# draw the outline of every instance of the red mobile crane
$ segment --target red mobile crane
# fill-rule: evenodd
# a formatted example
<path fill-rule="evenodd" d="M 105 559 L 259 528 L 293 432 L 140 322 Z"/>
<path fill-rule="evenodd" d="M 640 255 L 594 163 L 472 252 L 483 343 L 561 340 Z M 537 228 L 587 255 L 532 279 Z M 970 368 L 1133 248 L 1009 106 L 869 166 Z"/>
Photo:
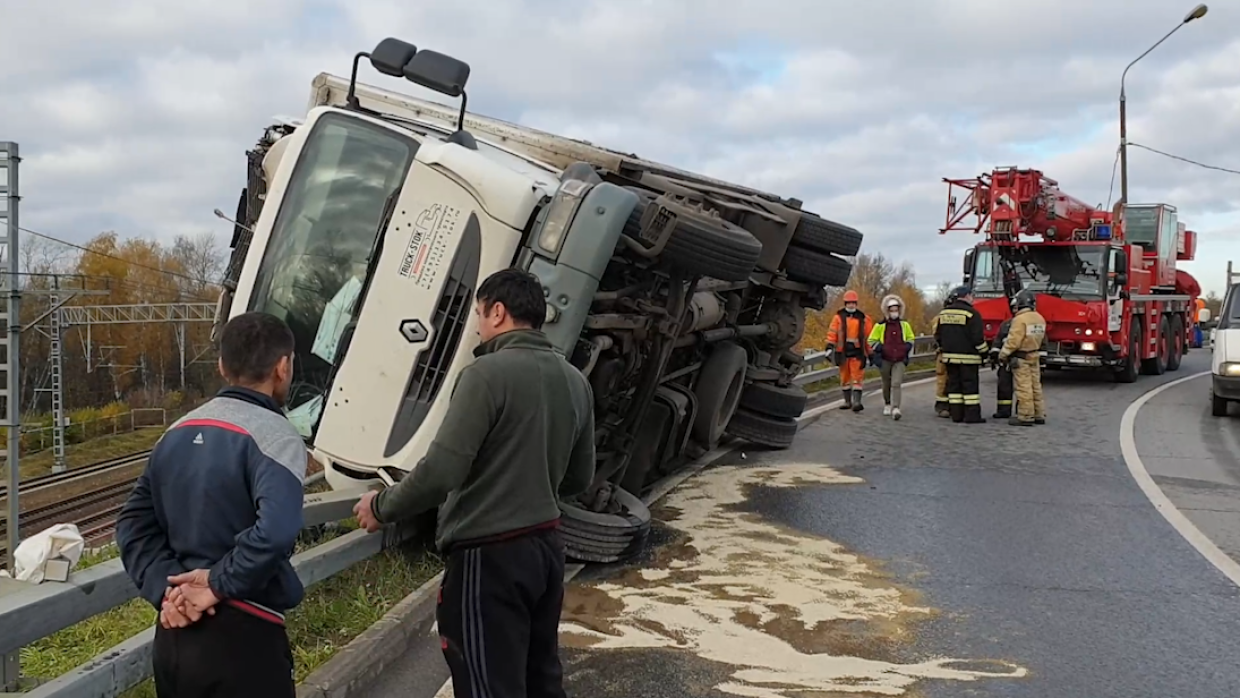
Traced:
<path fill-rule="evenodd" d="M 970 179 L 943 179 L 949 186 L 946 226 L 939 231 L 985 232 L 985 240 L 964 253 L 964 280 L 973 286 L 988 341 L 993 341 L 1001 322 L 1012 316 L 1008 299 L 1024 287 L 1037 293 L 1037 309 L 1048 321 L 1042 364 L 1051 368 L 1076 367 L 1112 370 L 1119 382 L 1134 382 L 1140 372 L 1153 375 L 1178 369 L 1193 325 L 1195 301 L 1201 290 L 1193 276 L 1176 268 L 1176 261 L 1194 259 L 1197 234 L 1178 221 L 1177 209 L 1169 204 L 1117 205 L 1114 212 L 1091 206 L 1060 191 L 1058 183 L 1038 170 L 1007 167 Z M 965 194 L 969 203 L 959 207 L 956 195 Z"/>

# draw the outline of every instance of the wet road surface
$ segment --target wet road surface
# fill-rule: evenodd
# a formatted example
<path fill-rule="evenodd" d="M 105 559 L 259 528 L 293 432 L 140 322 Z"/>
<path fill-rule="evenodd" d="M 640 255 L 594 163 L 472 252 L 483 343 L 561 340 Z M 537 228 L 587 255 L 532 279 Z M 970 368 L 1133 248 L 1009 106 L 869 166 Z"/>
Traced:
<path fill-rule="evenodd" d="M 826 696 L 867 685 L 873 694 L 931 696 L 1235 696 L 1240 677 L 1240 592 L 1160 515 L 1135 483 L 1120 453 L 1119 428 L 1126 407 L 1154 387 L 1208 368 L 1208 352 L 1194 352 L 1179 371 L 1125 385 L 1074 373 L 1048 372 L 1045 381 L 1050 424 L 1033 428 L 1008 427 L 1004 422 L 960 426 L 932 416 L 933 384 L 908 388 L 903 421 L 884 419 L 873 397 L 862 415 L 832 412 L 802 432 L 792 450 L 731 456 L 671 494 L 659 511 L 662 545 L 638 563 L 618 570 L 590 567 L 575 583 L 566 607 L 565 656 L 570 696 Z M 1209 417 L 1202 380 L 1191 380 L 1154 397 L 1138 416 L 1136 445 L 1153 477 L 1209 537 L 1234 555 L 1240 548 L 1239 420 Z M 983 382 L 985 410 L 993 409 L 993 376 Z M 589 648 L 598 641 L 618 649 Z"/>

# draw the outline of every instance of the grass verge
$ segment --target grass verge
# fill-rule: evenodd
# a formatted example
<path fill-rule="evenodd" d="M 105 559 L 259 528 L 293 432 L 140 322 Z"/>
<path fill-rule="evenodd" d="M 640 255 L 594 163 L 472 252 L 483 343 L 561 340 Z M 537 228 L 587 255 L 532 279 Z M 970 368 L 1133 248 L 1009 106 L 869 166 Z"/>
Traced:
<path fill-rule="evenodd" d="M 152 448 L 165 431 L 163 427 L 152 427 L 114 435 L 98 437 L 82 443 L 66 446 L 66 463 L 69 468 L 79 467 L 97 462 L 130 454 Z M 19 461 L 22 479 L 50 473 L 54 462 L 54 453 L 50 449 L 31 455 L 23 455 Z"/>
<path fill-rule="evenodd" d="M 421 543 L 412 543 L 400 548 L 386 551 L 308 589 L 302 604 L 288 614 L 288 630 L 294 654 L 296 678 L 299 682 L 333 656 L 341 648 L 384 615 L 399 601 L 442 570 L 442 561 Z M 144 600 L 135 599 L 108 612 L 72 626 L 22 649 L 23 675 L 45 679 L 61 675 L 153 625 L 157 614 Z M 320 544 L 355 527 L 342 525 L 302 541 L 299 549 Z M 117 557 L 115 545 L 83 557 L 79 568 Z M 122 698 L 155 698 L 153 682 L 149 680 L 122 694 Z"/>

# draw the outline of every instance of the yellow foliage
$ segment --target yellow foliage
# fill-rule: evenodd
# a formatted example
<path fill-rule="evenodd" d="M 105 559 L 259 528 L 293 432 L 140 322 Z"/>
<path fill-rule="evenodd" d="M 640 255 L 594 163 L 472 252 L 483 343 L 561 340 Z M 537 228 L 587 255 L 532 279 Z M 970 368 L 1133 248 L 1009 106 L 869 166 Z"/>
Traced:
<path fill-rule="evenodd" d="M 805 332 L 797 349 L 803 352 L 820 351 L 825 348 L 826 339 L 833 316 L 843 307 L 842 296 L 848 290 L 856 291 L 859 298 L 859 308 L 877 322 L 883 315 L 880 305 L 883 297 L 889 294 L 899 295 L 905 305 L 905 319 L 911 323 L 916 334 L 923 334 L 929 329 L 929 320 L 932 315 L 930 298 L 916 285 L 915 276 L 910 266 L 896 266 L 881 254 L 860 254 L 855 261 L 849 284 L 846 288 L 830 289 L 824 311 L 807 311 Z"/>

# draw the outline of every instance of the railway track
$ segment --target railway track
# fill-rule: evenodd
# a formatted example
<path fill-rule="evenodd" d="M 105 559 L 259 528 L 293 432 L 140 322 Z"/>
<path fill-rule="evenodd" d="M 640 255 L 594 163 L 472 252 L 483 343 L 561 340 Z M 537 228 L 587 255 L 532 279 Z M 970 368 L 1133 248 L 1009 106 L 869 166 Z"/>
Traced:
<path fill-rule="evenodd" d="M 138 464 L 145 461 L 150 456 L 151 450 L 147 450 L 109 459 L 100 461 L 65 471 L 61 473 L 53 473 L 34 477 L 23 480 L 20 486 L 19 494 L 27 494 L 63 485 L 67 483 L 93 477 L 111 470 Z M 7 485 L 0 484 L 0 499 L 7 496 Z"/>
<path fill-rule="evenodd" d="M 64 498 L 47 505 L 27 509 L 20 514 L 19 522 L 22 539 L 58 523 L 74 523 L 88 545 L 109 537 L 115 529 L 115 519 L 136 480 L 136 476 Z M 64 486 L 70 483 L 89 479 L 109 472 L 143 463 L 151 454 L 149 450 L 90 464 L 64 472 L 29 478 L 21 483 L 19 495 L 23 496 Z M 7 541 L 8 521 L 0 521 L 0 568 L 7 556 Z M 0 496 L 7 496 L 7 488 L 1 488 Z"/>

